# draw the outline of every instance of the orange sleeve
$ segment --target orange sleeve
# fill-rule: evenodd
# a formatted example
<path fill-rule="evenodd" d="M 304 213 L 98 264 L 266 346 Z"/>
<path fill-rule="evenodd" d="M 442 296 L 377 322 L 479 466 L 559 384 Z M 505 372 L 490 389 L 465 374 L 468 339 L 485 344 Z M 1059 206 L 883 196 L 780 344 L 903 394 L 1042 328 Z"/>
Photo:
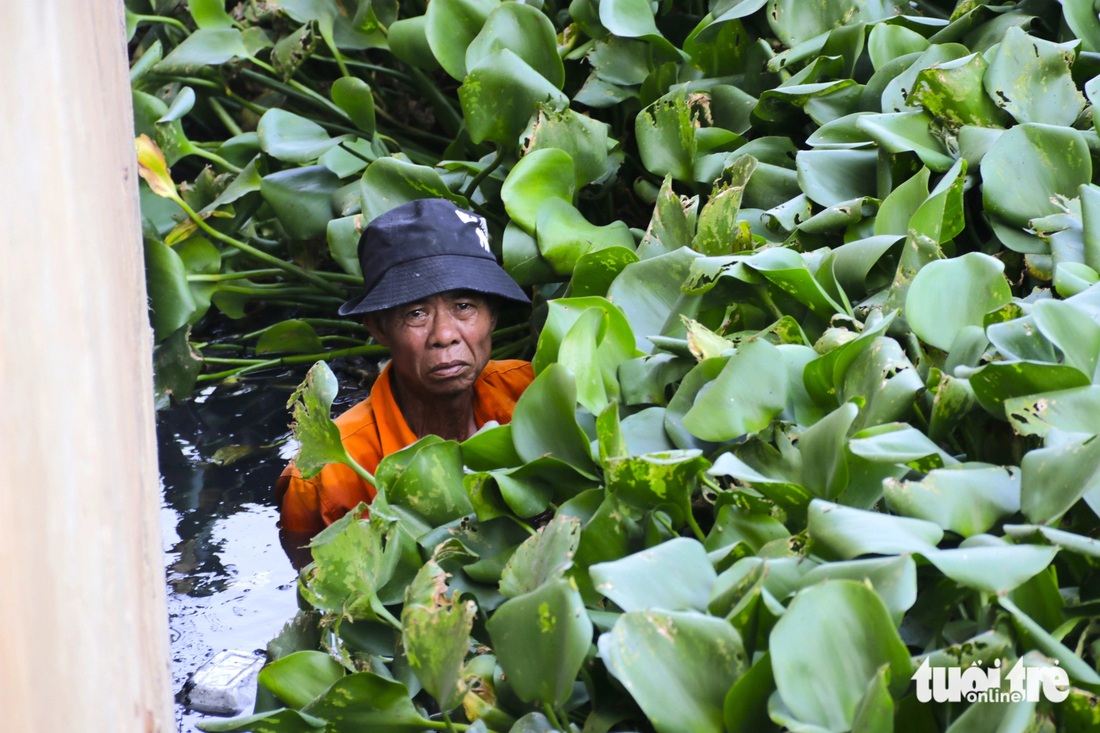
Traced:
<path fill-rule="evenodd" d="M 509 395 L 514 399 L 518 399 L 535 378 L 532 364 L 528 362 L 517 361 L 513 368 L 502 371 L 501 376 Z"/>
<path fill-rule="evenodd" d="M 303 479 L 297 468 L 291 462 L 284 470 L 276 482 L 276 492 L 277 502 L 281 509 L 280 526 L 291 534 L 312 536 L 325 527 L 321 512 L 320 491 L 315 481 Z"/>

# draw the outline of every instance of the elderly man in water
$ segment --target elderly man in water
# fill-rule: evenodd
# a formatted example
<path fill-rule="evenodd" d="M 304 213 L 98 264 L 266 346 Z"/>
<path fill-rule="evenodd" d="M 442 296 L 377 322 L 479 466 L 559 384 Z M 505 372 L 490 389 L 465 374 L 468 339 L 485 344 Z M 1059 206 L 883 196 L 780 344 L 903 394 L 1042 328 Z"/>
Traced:
<path fill-rule="evenodd" d="M 497 263 L 490 249 L 486 220 L 443 199 L 424 199 L 401 205 L 369 222 L 360 239 L 358 253 L 365 282 L 365 295 L 342 304 L 339 315 L 360 317 L 376 341 L 390 348 L 391 358 L 376 381 L 368 397 L 335 419 L 349 454 L 372 474 L 382 458 L 430 434 L 463 441 L 488 422 L 509 423 L 518 398 L 534 377 L 530 363 L 521 361 L 490 361 L 491 339 L 501 301 L 529 304 L 527 296 Z M 276 483 L 284 548 L 289 552 L 360 503 L 372 500 L 377 490 L 344 465 L 331 463 L 312 479 L 303 479 L 291 463 Z"/>

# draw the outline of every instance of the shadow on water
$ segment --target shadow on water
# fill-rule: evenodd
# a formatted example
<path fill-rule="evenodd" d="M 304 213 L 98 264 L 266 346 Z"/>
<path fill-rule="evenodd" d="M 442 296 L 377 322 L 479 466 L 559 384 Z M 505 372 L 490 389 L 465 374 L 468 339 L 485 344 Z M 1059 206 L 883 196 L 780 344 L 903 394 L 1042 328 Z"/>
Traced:
<path fill-rule="evenodd" d="M 273 486 L 275 479 L 295 450 L 290 438 L 286 400 L 305 372 L 292 372 L 251 382 L 207 388 L 192 400 L 160 412 L 156 418 L 162 491 L 161 524 L 165 555 L 174 692 L 177 696 L 176 715 L 181 733 L 197 731 L 195 724 L 207 717 L 185 708 L 182 691 L 190 675 L 214 654 L 228 648 L 261 654 L 267 643 L 296 612 L 295 572 L 278 544 Z"/>

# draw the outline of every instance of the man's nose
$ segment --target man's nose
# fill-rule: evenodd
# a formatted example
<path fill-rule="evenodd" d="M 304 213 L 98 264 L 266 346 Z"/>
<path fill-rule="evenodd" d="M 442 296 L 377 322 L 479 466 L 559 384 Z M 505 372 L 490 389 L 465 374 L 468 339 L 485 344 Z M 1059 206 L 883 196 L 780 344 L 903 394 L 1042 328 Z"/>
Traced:
<path fill-rule="evenodd" d="M 458 338 L 457 320 L 453 314 L 446 309 L 438 309 L 433 317 L 431 336 L 433 345 L 447 346 L 457 342 Z"/>

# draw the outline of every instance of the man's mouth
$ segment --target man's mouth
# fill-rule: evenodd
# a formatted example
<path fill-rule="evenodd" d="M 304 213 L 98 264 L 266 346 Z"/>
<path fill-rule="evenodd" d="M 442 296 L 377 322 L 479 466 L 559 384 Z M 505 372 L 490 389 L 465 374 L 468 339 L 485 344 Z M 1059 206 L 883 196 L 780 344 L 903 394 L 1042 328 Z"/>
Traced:
<path fill-rule="evenodd" d="M 468 366 L 465 362 L 459 361 L 454 361 L 441 364 L 436 366 L 431 369 L 431 374 L 436 377 L 444 378 L 457 376 L 463 372 Z"/>

